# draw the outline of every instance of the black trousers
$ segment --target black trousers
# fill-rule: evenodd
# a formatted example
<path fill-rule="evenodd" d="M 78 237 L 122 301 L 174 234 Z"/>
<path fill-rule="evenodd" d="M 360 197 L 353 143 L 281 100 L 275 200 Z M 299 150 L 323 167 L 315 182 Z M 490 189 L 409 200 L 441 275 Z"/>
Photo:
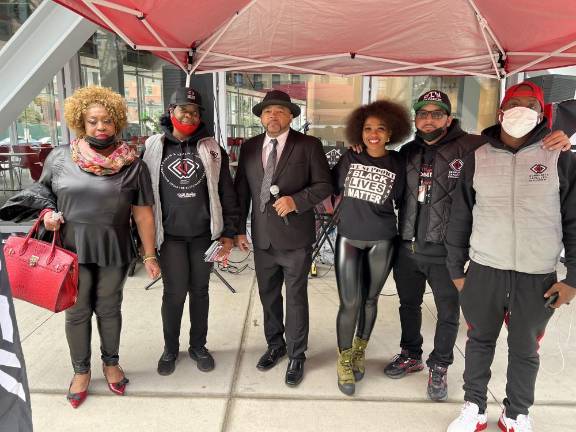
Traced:
<path fill-rule="evenodd" d="M 402 334 L 400 344 L 401 348 L 409 352 L 412 357 L 421 359 L 423 338 L 421 334 L 422 316 L 421 308 L 427 280 L 431 287 L 437 311 L 437 321 L 434 339 L 434 348 L 428 358 L 427 363 L 429 367 L 435 365 L 447 367 L 453 363 L 453 350 L 457 337 L 460 313 L 458 292 L 452 281 L 445 265 L 422 262 L 414 259 L 409 251 L 400 245 L 393 273 L 400 302 L 399 310 Z"/>
<path fill-rule="evenodd" d="M 122 323 L 121 307 L 123 295 L 123 288 L 127 275 L 128 265 L 116 267 L 100 267 L 95 264 L 79 264 L 79 276 L 78 295 L 76 303 L 65 312 L 65 330 L 73 368 L 76 373 L 85 373 L 89 371 L 91 366 L 91 351 L 92 315 L 95 314 L 101 342 L 101 358 L 105 365 L 117 365 L 119 360 L 119 348 Z"/>
<path fill-rule="evenodd" d="M 520 414 L 527 415 L 529 409 L 534 403 L 535 382 L 539 368 L 539 343 L 554 309 L 545 308 L 544 294 L 557 280 L 556 273 L 544 274 L 531 274 L 495 269 L 471 261 L 466 277 L 464 288 L 460 294 L 463 314 L 468 324 L 468 339 L 466 344 L 464 382 L 465 400 L 477 404 L 482 411 L 486 409 L 488 384 L 491 377 L 491 366 L 494 356 L 497 339 L 503 323 L 507 323 L 508 333 L 508 361 L 506 393 L 507 397 L 504 401 L 507 417 L 514 419 Z"/>
<path fill-rule="evenodd" d="M 182 316 L 187 295 L 189 295 L 189 310 L 190 322 L 189 343 L 190 347 L 200 347 L 205 346 L 208 328 L 209 296 L 209 281 L 212 264 L 204 262 L 204 253 L 212 242 L 209 236 L 183 240 L 168 238 L 162 244 L 159 257 L 164 287 L 161 310 L 165 348 L 166 351 L 175 354 L 179 353 L 179 340 Z"/>
<path fill-rule="evenodd" d="M 380 293 L 390 272 L 394 248 L 394 240 L 367 241 L 351 240 L 339 235 L 336 240 L 335 261 L 336 277 L 340 301 L 340 305 L 337 317 L 337 330 L 338 348 L 343 351 L 352 347 L 354 333 L 363 340 L 369 340 L 377 317 L 377 308 Z"/>
<path fill-rule="evenodd" d="M 254 248 L 255 269 L 259 292 L 264 314 L 264 332 L 268 346 L 272 348 L 286 345 L 289 358 L 304 359 L 308 341 L 309 325 L 309 313 L 307 289 L 308 281 L 308 274 L 311 264 L 311 248 L 305 248 L 290 250 L 278 250 L 270 246 L 267 250 Z M 286 286 L 286 318 L 284 327 L 284 317 L 282 287 L 284 281 Z"/>

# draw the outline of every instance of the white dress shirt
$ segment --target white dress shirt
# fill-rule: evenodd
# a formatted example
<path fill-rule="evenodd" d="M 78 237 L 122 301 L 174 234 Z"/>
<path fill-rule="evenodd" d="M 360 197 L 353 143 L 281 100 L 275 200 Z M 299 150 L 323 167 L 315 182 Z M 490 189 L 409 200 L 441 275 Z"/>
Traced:
<path fill-rule="evenodd" d="M 267 163 L 268 157 L 273 147 L 270 141 L 273 139 L 275 139 L 267 135 L 266 133 L 262 150 L 262 163 L 264 170 Z M 277 151 L 276 166 L 280 159 L 282 152 L 285 146 L 290 128 L 288 130 L 275 138 L 278 142 L 276 149 Z"/>

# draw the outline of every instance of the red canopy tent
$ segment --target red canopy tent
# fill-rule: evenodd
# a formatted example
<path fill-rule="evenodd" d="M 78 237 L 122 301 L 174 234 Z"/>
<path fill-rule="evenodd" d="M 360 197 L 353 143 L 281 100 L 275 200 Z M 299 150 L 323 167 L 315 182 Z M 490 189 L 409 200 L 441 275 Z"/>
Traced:
<path fill-rule="evenodd" d="M 231 70 L 276 71 L 346 76 L 363 75 L 470 75 L 501 78 L 523 71 L 560 67 L 576 64 L 576 1 L 558 0 L 343 0 L 139 0 L 54 0 L 115 33 L 134 49 L 148 50 L 188 71 L 196 73 Z"/>

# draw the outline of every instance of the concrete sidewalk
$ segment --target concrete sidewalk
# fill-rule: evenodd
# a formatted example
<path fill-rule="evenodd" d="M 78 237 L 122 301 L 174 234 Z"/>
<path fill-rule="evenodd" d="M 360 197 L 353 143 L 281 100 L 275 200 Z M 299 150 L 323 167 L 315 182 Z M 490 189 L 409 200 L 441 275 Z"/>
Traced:
<path fill-rule="evenodd" d="M 289 388 L 283 383 L 287 359 L 268 372 L 260 372 L 254 366 L 266 347 L 262 327 L 262 314 L 253 271 L 247 269 L 239 275 L 223 274 L 239 292 L 232 295 L 214 275 L 211 282 L 211 303 L 208 346 L 216 359 L 216 369 L 209 373 L 200 372 L 187 354 L 188 312 L 185 308 L 181 338 L 181 351 L 175 374 L 163 378 L 156 373 L 156 365 L 163 348 L 160 312 L 162 288 L 160 281 L 148 292 L 142 288 L 149 282 L 141 268 L 126 284 L 123 303 L 124 323 L 120 355 L 122 365 L 130 379 L 126 396 L 120 398 L 108 391 L 101 371 L 99 344 L 95 322 L 93 334 L 92 379 L 89 398 L 78 410 L 71 409 L 65 397 L 72 374 L 64 331 L 64 314 L 52 314 L 34 306 L 15 301 L 30 385 L 34 424 L 36 432 L 97 431 L 151 431 L 256 432 L 289 431 L 306 432 L 330 430 L 364 431 L 444 431 L 451 420 L 458 414 L 463 399 L 462 378 L 464 363 L 465 325 L 461 326 L 453 365 L 449 371 L 449 401 L 442 403 L 433 403 L 426 399 L 427 371 L 421 372 L 397 381 L 387 378 L 382 372 L 384 365 L 397 352 L 400 332 L 394 281 L 390 277 L 379 302 L 379 317 L 367 350 L 367 372 L 354 397 L 346 397 L 337 389 L 335 364 L 336 352 L 335 318 L 338 306 L 338 295 L 333 271 L 320 265 L 320 278 L 311 279 L 309 287 L 310 309 L 310 336 L 305 378 L 298 388 Z M 576 425 L 576 336 L 570 333 L 576 309 L 573 304 L 558 311 L 549 325 L 541 350 L 542 365 L 537 385 L 536 405 L 532 410 L 536 431 L 575 431 Z M 505 391 L 505 375 L 507 362 L 506 333 L 503 329 L 492 371 L 493 375 L 490 387 L 489 430 L 498 430 L 496 425 Z M 424 350 L 430 352 L 435 323 L 435 309 L 432 296 L 426 294 L 423 320 Z"/>

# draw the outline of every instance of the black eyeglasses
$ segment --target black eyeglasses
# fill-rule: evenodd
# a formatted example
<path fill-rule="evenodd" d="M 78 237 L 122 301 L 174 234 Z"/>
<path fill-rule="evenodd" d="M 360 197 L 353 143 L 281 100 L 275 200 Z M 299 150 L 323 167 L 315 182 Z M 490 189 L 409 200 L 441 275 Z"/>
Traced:
<path fill-rule="evenodd" d="M 420 110 L 416 112 L 416 118 L 422 120 L 426 119 L 430 116 L 433 120 L 438 120 L 442 119 L 445 115 L 447 115 L 444 111 L 440 110 L 430 111 L 422 110 Z"/>

